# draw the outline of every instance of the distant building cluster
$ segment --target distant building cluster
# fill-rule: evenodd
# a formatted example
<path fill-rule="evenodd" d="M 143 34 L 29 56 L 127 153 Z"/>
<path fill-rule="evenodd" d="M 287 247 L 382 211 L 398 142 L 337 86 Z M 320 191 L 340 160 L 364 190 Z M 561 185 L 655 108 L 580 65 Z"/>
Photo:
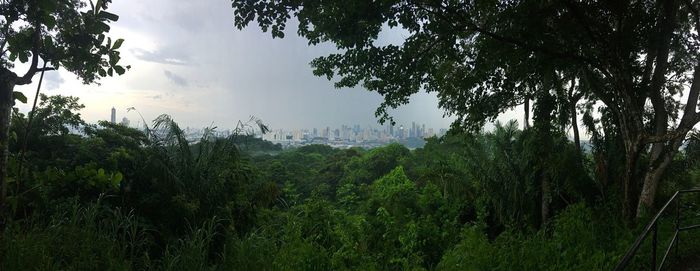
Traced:
<path fill-rule="evenodd" d="M 306 129 L 306 128 L 289 130 L 281 129 L 272 130 L 263 135 L 258 132 L 253 136 L 287 147 L 295 147 L 314 144 L 324 144 L 339 148 L 361 147 L 366 148 L 371 148 L 397 142 L 405 145 L 410 148 L 421 147 L 425 138 L 444 135 L 447 131 L 444 127 L 438 130 L 427 128 L 425 124 L 419 124 L 412 122 L 410 126 L 398 125 L 369 126 L 363 127 L 357 124 L 353 125 L 342 125 L 336 128 L 327 127 Z M 220 130 L 208 131 L 204 129 L 186 127 L 182 130 L 188 142 L 198 142 L 205 133 L 209 132 L 216 137 L 228 137 L 234 133 L 230 130 Z M 116 109 L 112 107 L 110 122 L 116 125 Z M 124 116 L 119 124 L 130 127 L 130 120 Z"/>
<path fill-rule="evenodd" d="M 202 129 L 186 127 L 182 130 L 185 137 L 189 142 L 197 142 L 203 137 L 205 133 L 210 133 L 211 136 L 221 138 L 225 138 L 230 136 L 234 133 L 232 131 L 227 129 L 225 130 L 211 130 L 207 131 L 207 129 Z"/>
<path fill-rule="evenodd" d="M 113 124 L 117 124 L 116 119 L 117 121 L 116 110 L 113 106 L 111 110 L 110 123 Z M 130 120 L 127 118 L 125 117 L 124 116 L 119 124 L 126 126 L 130 126 Z"/>
<path fill-rule="evenodd" d="M 322 128 L 300 129 L 287 130 L 281 129 L 274 130 L 262 136 L 263 139 L 274 143 L 279 143 L 286 147 L 307 145 L 312 144 L 324 144 L 339 148 L 360 147 L 371 148 L 395 142 L 408 143 L 409 147 L 416 147 L 411 142 L 422 141 L 422 139 L 434 136 L 440 136 L 446 133 L 448 129 L 440 129 L 436 132 L 433 128 L 426 128 L 425 124 L 418 124 L 413 121 L 410 127 L 387 125 L 379 127 L 362 127 L 356 124 L 352 126 L 346 125 L 336 128 L 326 127 Z"/>

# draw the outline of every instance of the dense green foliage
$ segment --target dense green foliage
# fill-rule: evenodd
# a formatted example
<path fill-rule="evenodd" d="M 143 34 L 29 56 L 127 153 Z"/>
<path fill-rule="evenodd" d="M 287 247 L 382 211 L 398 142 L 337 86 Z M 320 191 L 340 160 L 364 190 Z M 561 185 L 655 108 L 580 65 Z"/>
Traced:
<path fill-rule="evenodd" d="M 289 24 L 297 24 L 297 34 L 313 45 L 325 43 L 335 45 L 337 51 L 312 60 L 313 73 L 333 81 L 337 88 L 361 86 L 384 97 L 375 114 L 381 121 L 392 120 L 388 110 L 408 103 L 413 94 L 424 91 L 437 94 L 439 108 L 456 118 L 453 125 L 475 131 L 504 112 L 522 104 L 529 115 L 529 101 L 551 116 L 539 123 L 572 128 L 578 145 L 578 112 L 585 106 L 589 118 L 600 117 L 590 112 L 606 111 L 605 134 L 622 142 L 616 153 L 597 152 L 598 160 L 623 158 L 624 167 L 614 179 L 625 189 L 621 211 L 630 219 L 643 217 L 648 209 L 654 209 L 660 182 L 690 131 L 700 122 L 700 34 L 700 0 L 569 1 L 516 0 L 512 1 L 474 1 L 434 0 L 412 1 L 386 0 L 379 1 L 313 0 L 232 0 L 235 25 L 240 29 L 256 24 L 263 31 L 270 31 L 273 38 L 283 38 Z M 402 40 L 386 41 L 387 33 L 400 33 Z M 598 129 L 594 126 L 589 126 L 588 132 Z M 543 209 L 543 217 L 550 211 Z"/>
<path fill-rule="evenodd" d="M 239 29 L 253 23 L 281 38 L 292 16 L 299 23 L 298 34 L 313 44 L 332 42 L 339 51 L 313 61 L 314 74 L 336 80 L 336 87 L 362 86 L 385 97 L 376 114 L 382 121 L 391 119 L 386 110 L 408 103 L 410 96 L 420 91 L 437 92 L 440 107 L 457 119 L 449 135 L 427 139 L 424 146 L 412 151 L 398 144 L 367 150 L 356 148 L 344 150 L 318 145 L 286 150 L 246 134 L 243 127 L 224 139 L 208 128 L 200 139 L 191 142 L 168 115 L 159 116 L 145 132 L 106 122 L 86 124 L 78 112 L 83 107 L 75 97 L 43 96 L 31 119 L 13 109 L 15 99 L 26 102 L 25 96 L 13 91 L 15 85 L 30 84 L 37 73 L 64 67 L 87 84 L 129 69 L 119 64 L 122 41 L 105 37 L 117 15 L 105 11 L 111 0 L 13 0 L 0 3 L 0 50 L 0 235 L 0 270 L 574 270 L 611 269 L 643 226 L 629 218 L 642 218 L 676 191 L 700 185 L 700 138 L 692 129 L 700 120 L 697 101 L 700 94 L 700 4 L 699 0 L 585 1 L 348 1 L 264 0 L 233 1 L 234 23 Z M 519 130 L 516 122 L 498 123 L 492 131 L 481 130 L 485 122 L 522 103 L 529 115 L 529 100 L 533 100 L 533 125 Z M 682 235 L 681 258 L 700 252 L 700 246 L 688 241 L 699 237 L 697 232 Z M 379 36 L 389 28 L 399 28 L 407 34 L 402 42 L 383 44 Z M 577 120 L 580 112 L 590 140 L 590 151 L 581 151 Z M 659 226 L 662 243 L 668 239 L 673 221 L 663 216 Z M 15 60 L 30 65 L 24 74 L 13 72 Z M 699 197 L 685 196 L 686 206 L 698 206 Z M 567 128 L 574 128 L 574 143 L 565 136 Z M 649 243 L 643 244 L 639 255 L 649 255 Z M 250 118 L 264 132 L 268 129 L 258 119 Z M 632 261 L 633 269 L 641 267 L 639 258 Z"/>
<path fill-rule="evenodd" d="M 11 160 L 12 192 L 9 198 L 14 216 L 4 226 L 0 239 L 0 270 L 88 270 L 401 270 L 574 270 L 611 269 L 639 231 L 630 229 L 615 210 L 621 200 L 619 187 L 599 185 L 591 152 L 581 158 L 567 139 L 556 133 L 550 134 L 548 146 L 541 146 L 542 135 L 536 129 L 518 130 L 514 122 L 496 126 L 493 131 L 470 134 L 455 133 L 427 140 L 426 147 L 412 151 L 398 144 L 372 149 L 335 149 L 320 144 L 285 150 L 250 136 L 213 137 L 211 130 L 196 142 L 187 142 L 177 124 L 166 115 L 159 117 L 147 132 L 104 122 L 94 125 L 85 125 L 77 111 L 82 107 L 74 97 L 44 97 L 37 114 L 48 121 L 36 122 L 29 135 L 23 134 L 26 116 L 15 112 L 13 123 L 14 138 L 12 151 L 16 153 L 23 140 L 30 139 L 21 171 L 17 155 Z M 662 198 L 676 190 L 698 184 L 697 141 L 691 140 L 686 152 L 679 154 L 673 166 L 682 169 L 667 177 L 669 186 L 663 188 Z M 550 217 L 541 217 L 541 198 L 549 198 Z M 82 133 L 64 132 L 67 126 Z M 551 189 L 541 189 L 547 179 Z"/>
<path fill-rule="evenodd" d="M 119 50 L 125 40 L 108 37 L 110 28 L 109 24 L 117 21 L 120 16 L 106 11 L 112 0 L 10 0 L 0 2 L 0 177 L 0 213 L 6 213 L 9 208 L 7 199 L 8 183 L 12 181 L 8 175 L 9 162 L 8 157 L 10 142 L 10 123 L 15 100 L 26 103 L 28 98 L 21 92 L 15 92 L 14 87 L 18 85 L 27 85 L 33 82 L 35 75 L 40 74 L 39 87 L 45 71 L 63 69 L 74 74 L 85 84 L 93 83 L 104 77 L 124 74 L 130 66 L 122 64 Z M 15 66 L 18 62 L 27 64 L 20 66 L 21 70 Z"/>

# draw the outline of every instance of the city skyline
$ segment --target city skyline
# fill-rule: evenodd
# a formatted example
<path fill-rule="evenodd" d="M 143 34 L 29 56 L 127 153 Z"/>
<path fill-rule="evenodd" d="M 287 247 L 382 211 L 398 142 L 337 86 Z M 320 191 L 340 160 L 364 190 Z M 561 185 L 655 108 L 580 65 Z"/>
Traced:
<path fill-rule="evenodd" d="M 363 127 L 357 124 L 353 125 L 348 125 L 342 124 L 340 127 L 334 128 L 327 126 L 323 128 L 304 128 L 289 130 L 280 129 L 272 130 L 265 134 L 259 135 L 262 139 L 273 143 L 280 144 L 284 147 L 295 147 L 307 145 L 320 144 L 327 145 L 338 148 L 358 147 L 371 148 L 393 143 L 399 143 L 411 148 L 422 147 L 425 143 L 424 139 L 431 137 L 444 135 L 447 131 L 446 127 L 436 130 L 433 128 L 426 128 L 425 124 L 411 122 L 411 127 L 405 127 L 402 125 L 391 125 L 369 126 Z"/>
<path fill-rule="evenodd" d="M 314 129 L 319 130 L 324 128 L 342 129 L 346 126 L 355 128 L 382 127 L 389 127 L 391 126 L 388 121 L 381 125 L 379 122 L 364 124 L 357 123 L 351 124 L 339 124 L 337 123 L 312 127 L 313 126 L 299 127 L 274 127 L 262 120 L 270 129 L 272 131 L 280 131 L 291 132 L 296 130 L 313 131 Z M 142 128 L 142 121 L 137 112 L 131 114 L 128 108 L 124 110 L 120 111 L 114 107 L 111 107 L 109 118 L 106 117 L 101 120 L 108 121 L 113 124 L 116 124 L 118 119 L 122 118 L 119 123 L 134 128 Z M 236 127 L 221 126 L 211 123 L 209 125 L 199 126 L 185 124 L 179 122 L 175 119 L 182 127 L 193 129 L 201 129 L 215 127 L 220 127 L 222 131 L 235 129 Z M 410 132 L 408 125 L 416 125 L 417 121 L 407 121 L 404 123 L 397 122 L 392 126 L 397 130 L 406 125 L 405 130 Z M 439 131 L 440 130 L 447 130 L 450 126 L 430 126 L 426 128 L 426 123 L 420 123 L 422 129 L 427 130 Z M 128 115 L 139 118 L 136 123 L 132 122 Z M 150 124 L 149 120 L 145 119 L 148 123 L 146 124 Z M 336 127 L 333 125 L 341 125 Z M 411 127 L 412 129 L 416 129 L 415 127 Z"/>
<path fill-rule="evenodd" d="M 313 135 L 321 137 L 325 127 L 325 133 L 328 133 L 337 131 L 352 130 L 356 132 L 366 129 L 387 129 L 392 134 L 396 134 L 392 131 L 404 131 L 407 133 L 407 137 L 420 137 L 422 134 L 427 133 L 433 135 L 438 134 L 431 131 L 446 131 L 449 127 L 434 127 L 428 126 L 424 123 L 418 123 L 415 121 L 410 121 L 411 126 L 406 125 L 405 128 L 403 123 L 396 123 L 392 125 L 388 123 L 382 124 L 377 123 L 374 125 L 363 125 L 356 123 L 351 125 L 349 124 L 333 124 L 341 126 L 309 127 L 277 128 L 273 127 L 272 126 L 269 132 L 286 132 L 293 133 L 296 131 L 303 131 L 307 133 L 313 131 Z M 140 128 L 141 122 L 140 120 L 135 126 L 131 126 L 131 120 L 124 115 L 119 123 L 134 128 Z M 113 124 L 117 123 L 116 121 L 119 117 L 116 108 L 112 107 L 110 111 L 110 115 L 109 122 Z M 185 129 L 202 129 L 214 127 L 210 125 L 200 127 L 184 125 Z M 223 128 L 222 131 L 231 130 L 235 128 Z"/>
<path fill-rule="evenodd" d="M 185 138 L 191 142 L 196 142 L 207 133 L 212 133 L 217 137 L 228 137 L 235 133 L 239 128 L 244 129 L 240 134 L 253 136 L 285 147 L 296 147 L 317 144 L 327 145 L 338 148 L 359 147 L 372 148 L 394 143 L 399 143 L 411 148 L 422 147 L 426 138 L 445 135 L 449 128 L 435 128 L 425 124 L 411 121 L 410 126 L 399 123 L 392 125 L 388 123 L 383 125 L 337 124 L 331 126 L 319 127 L 279 128 L 271 128 L 265 133 L 253 127 L 238 127 L 234 129 L 220 128 L 213 126 L 199 127 L 181 126 Z M 125 115 L 119 124 L 141 130 L 148 129 L 139 121 L 133 125 Z M 111 107 L 109 123 L 116 124 L 118 117 L 116 108 Z"/>
<path fill-rule="evenodd" d="M 434 128 L 421 123 L 411 122 L 411 126 L 404 126 L 403 124 L 387 125 L 389 124 L 372 126 L 370 125 L 364 126 L 357 124 L 351 125 L 343 124 L 339 124 L 340 126 L 333 127 L 333 126 L 304 128 L 286 129 L 273 129 L 264 135 L 261 138 L 271 141 L 297 141 L 305 139 L 317 138 L 338 139 L 343 139 L 345 140 L 359 138 L 371 138 L 375 132 L 398 139 L 415 138 L 425 138 L 444 134 L 449 128 Z"/>

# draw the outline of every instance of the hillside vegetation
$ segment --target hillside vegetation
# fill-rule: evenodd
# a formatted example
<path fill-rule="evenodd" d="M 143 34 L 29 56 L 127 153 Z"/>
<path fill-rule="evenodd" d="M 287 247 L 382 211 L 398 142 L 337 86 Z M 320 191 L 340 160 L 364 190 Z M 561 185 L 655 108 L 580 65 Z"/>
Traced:
<path fill-rule="evenodd" d="M 37 122 L 29 135 L 24 135 L 25 115 L 14 112 L 10 191 L 11 219 L 4 224 L 0 242 L 0 270 L 457 270 L 610 270 L 635 238 L 641 225 L 630 226 L 620 214 L 621 189 L 614 179 L 621 174 L 619 160 L 597 161 L 595 152 L 612 151 L 617 146 L 615 141 L 594 142 L 593 151 L 580 154 L 562 133 L 553 132 L 544 137 L 539 129 L 518 130 L 516 122 L 497 124 L 493 131 L 466 134 L 454 131 L 441 138 L 428 138 L 425 147 L 412 151 L 398 144 L 372 149 L 335 149 L 321 144 L 286 150 L 254 138 L 237 135 L 219 139 L 206 134 L 195 144 L 188 143 L 176 123 L 166 115 L 158 118 L 147 132 L 105 122 L 85 125 L 77 111 L 82 107 L 74 97 L 47 97 L 37 112 L 45 121 Z M 685 150 L 677 155 L 666 176 L 659 198 L 662 203 L 674 190 L 697 186 L 700 161 L 698 142 L 693 137 Z M 692 242 L 684 242 L 682 252 L 693 253 Z M 25 153 L 21 149 L 23 140 L 30 140 Z M 68 127 L 82 131 L 81 135 L 69 132 Z"/>

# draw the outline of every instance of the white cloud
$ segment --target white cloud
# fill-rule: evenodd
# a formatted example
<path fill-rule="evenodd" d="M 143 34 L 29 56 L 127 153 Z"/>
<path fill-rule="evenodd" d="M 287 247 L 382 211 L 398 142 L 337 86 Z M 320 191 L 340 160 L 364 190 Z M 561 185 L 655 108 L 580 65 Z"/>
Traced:
<path fill-rule="evenodd" d="M 164 70 L 164 73 L 166 77 L 167 78 L 173 83 L 181 87 L 186 87 L 189 85 L 188 81 L 184 78 L 168 70 Z"/>

